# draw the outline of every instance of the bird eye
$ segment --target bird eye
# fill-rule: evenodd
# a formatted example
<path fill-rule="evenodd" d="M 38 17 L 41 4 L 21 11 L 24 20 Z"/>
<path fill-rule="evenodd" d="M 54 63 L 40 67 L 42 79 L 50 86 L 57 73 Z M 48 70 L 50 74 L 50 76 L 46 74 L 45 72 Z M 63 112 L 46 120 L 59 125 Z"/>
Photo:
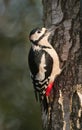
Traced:
<path fill-rule="evenodd" d="M 38 29 L 37 33 L 41 33 L 40 29 L 39 31 Z"/>

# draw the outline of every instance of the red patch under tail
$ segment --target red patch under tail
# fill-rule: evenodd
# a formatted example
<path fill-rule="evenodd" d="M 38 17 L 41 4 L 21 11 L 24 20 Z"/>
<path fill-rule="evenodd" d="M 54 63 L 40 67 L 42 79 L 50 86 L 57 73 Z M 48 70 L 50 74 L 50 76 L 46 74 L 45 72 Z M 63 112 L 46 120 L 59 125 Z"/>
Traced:
<path fill-rule="evenodd" d="M 54 84 L 54 82 L 52 83 L 50 83 L 46 89 L 46 96 L 49 96 L 51 91 Z"/>

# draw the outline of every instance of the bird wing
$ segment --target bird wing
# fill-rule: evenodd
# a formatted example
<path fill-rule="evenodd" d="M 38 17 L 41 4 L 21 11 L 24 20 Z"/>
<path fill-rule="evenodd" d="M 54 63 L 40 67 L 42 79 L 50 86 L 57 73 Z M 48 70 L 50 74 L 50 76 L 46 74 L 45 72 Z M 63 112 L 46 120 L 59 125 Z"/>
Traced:
<path fill-rule="evenodd" d="M 42 50 L 36 51 L 38 50 L 34 51 L 33 50 L 31 47 L 28 57 L 28 62 L 31 74 L 31 76 L 33 83 L 35 92 L 36 100 L 37 98 L 37 91 L 42 91 L 41 94 L 45 88 L 45 84 L 46 86 L 47 87 L 49 79 L 50 73 L 51 75 L 53 65 L 53 61 L 51 57 L 50 56 L 46 51 Z"/>

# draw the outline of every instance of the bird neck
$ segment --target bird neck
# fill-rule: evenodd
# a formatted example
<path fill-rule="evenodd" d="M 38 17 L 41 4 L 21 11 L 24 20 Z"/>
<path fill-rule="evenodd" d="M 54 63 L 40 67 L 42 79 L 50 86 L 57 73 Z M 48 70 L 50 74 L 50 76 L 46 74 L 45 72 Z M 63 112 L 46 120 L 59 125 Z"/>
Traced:
<path fill-rule="evenodd" d="M 40 49 L 51 49 L 51 46 L 48 41 L 44 36 L 43 38 L 41 38 L 38 40 L 34 42 L 31 43 L 33 43 L 32 46 L 33 48 Z"/>
<path fill-rule="evenodd" d="M 44 33 L 38 40 L 32 41 L 31 39 L 32 44 L 36 45 L 37 47 L 38 45 L 38 43 L 42 40 L 45 35 Z"/>

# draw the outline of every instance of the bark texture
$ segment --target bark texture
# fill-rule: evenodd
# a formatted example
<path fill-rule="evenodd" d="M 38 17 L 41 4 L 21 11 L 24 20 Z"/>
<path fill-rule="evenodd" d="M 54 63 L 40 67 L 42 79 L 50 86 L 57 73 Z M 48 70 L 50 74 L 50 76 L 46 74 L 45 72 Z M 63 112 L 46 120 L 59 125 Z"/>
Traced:
<path fill-rule="evenodd" d="M 63 68 L 65 64 L 65 67 L 60 76 L 58 76 L 55 82 L 54 87 L 50 96 L 51 102 L 51 108 L 52 108 L 50 117 L 50 121 L 48 123 L 48 116 L 44 111 L 42 105 L 42 115 L 43 129 L 46 130 L 82 130 L 82 52 L 80 36 L 80 27 L 81 29 L 80 22 L 80 1 L 78 0 L 44 0 L 42 1 L 43 5 L 43 22 L 45 27 L 54 27 L 54 31 L 53 35 L 51 39 L 51 43 L 52 45 L 56 50 L 59 56 L 60 60 L 60 67 Z"/>

